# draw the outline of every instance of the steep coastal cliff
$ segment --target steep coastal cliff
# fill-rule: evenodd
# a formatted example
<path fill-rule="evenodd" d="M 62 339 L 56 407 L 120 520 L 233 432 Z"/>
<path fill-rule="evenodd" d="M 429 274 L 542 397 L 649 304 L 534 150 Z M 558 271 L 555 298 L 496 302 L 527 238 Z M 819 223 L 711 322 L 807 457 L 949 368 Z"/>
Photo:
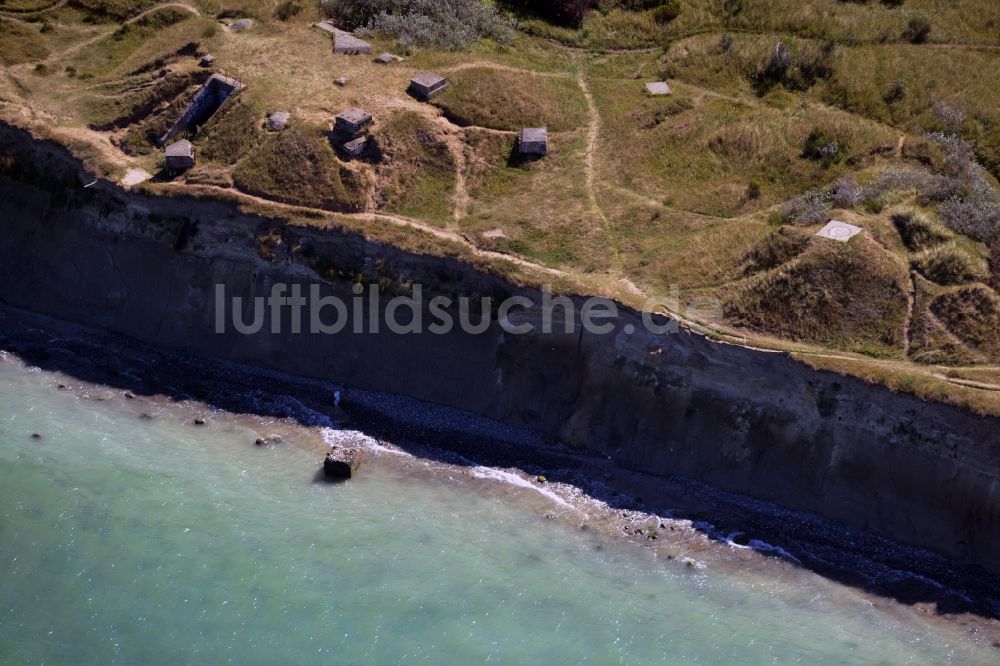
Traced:
<path fill-rule="evenodd" d="M 366 389 L 397 393 L 539 430 L 569 446 L 600 452 L 619 465 L 652 473 L 684 475 L 723 489 L 825 516 L 909 544 L 924 547 L 1000 573 L 1000 422 L 832 374 L 815 372 L 784 355 L 719 344 L 685 330 L 661 337 L 645 331 L 638 314 L 623 308 L 615 332 L 508 335 L 495 325 L 484 334 L 400 335 L 387 332 L 358 335 L 260 334 L 216 333 L 215 289 L 221 284 L 229 296 L 268 296 L 272 283 L 324 283 L 329 292 L 350 299 L 353 281 L 388 282 L 391 288 L 417 283 L 436 293 L 474 296 L 524 294 L 539 302 L 539 295 L 449 258 L 414 255 L 342 230 L 278 222 L 243 212 L 230 203 L 184 196 L 157 197 L 127 192 L 103 181 L 84 189 L 93 179 L 65 149 L 8 126 L 0 126 L 0 298 L 9 305 L 121 333 L 152 344 L 202 353 Z M 522 318 L 537 323 L 541 314 L 531 309 Z M 261 237 L 281 240 L 262 249 Z"/>

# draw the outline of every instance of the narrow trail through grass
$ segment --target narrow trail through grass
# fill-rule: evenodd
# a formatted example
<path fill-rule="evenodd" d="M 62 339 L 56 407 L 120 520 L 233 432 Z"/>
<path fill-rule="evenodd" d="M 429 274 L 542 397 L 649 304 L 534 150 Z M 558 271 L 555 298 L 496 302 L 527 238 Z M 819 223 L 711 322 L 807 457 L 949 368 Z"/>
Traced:
<path fill-rule="evenodd" d="M 587 103 L 589 123 L 585 155 L 585 173 L 587 194 L 591 210 L 600 222 L 612 254 L 612 270 L 624 276 L 623 263 L 620 256 L 619 245 L 612 226 L 598 200 L 596 189 L 596 171 L 595 158 L 601 131 L 601 117 L 589 85 L 583 75 L 579 74 L 576 80 Z"/>

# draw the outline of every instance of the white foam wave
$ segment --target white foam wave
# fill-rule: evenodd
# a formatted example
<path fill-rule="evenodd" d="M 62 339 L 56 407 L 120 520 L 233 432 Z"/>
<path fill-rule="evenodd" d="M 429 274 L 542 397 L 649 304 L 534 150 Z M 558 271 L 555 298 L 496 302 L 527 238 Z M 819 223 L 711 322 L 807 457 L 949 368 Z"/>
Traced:
<path fill-rule="evenodd" d="M 493 480 L 498 481 L 519 487 L 532 490 L 550 499 L 558 504 L 569 508 L 573 508 L 573 506 L 556 493 L 546 488 L 533 484 L 516 474 L 493 468 L 478 466 L 471 469 L 471 474 L 476 478 Z"/>
<path fill-rule="evenodd" d="M 330 447 L 353 447 L 376 452 L 412 457 L 408 452 L 385 446 L 373 438 L 359 431 L 328 428 L 322 428 L 320 432 L 323 439 Z"/>
<path fill-rule="evenodd" d="M 749 546 L 759 551 L 769 552 L 799 564 L 802 562 L 796 557 L 783 548 L 756 539 L 749 542 Z"/>

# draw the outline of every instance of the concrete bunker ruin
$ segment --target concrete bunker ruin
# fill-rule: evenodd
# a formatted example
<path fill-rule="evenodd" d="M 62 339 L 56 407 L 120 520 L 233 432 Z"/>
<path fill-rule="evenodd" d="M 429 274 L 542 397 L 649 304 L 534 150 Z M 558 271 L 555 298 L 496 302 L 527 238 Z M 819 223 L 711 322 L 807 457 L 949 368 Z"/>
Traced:
<path fill-rule="evenodd" d="M 547 128 L 524 128 L 519 135 L 518 146 L 518 153 L 524 157 L 543 157 L 547 155 L 549 151 L 548 132 Z"/>
<path fill-rule="evenodd" d="M 334 44 L 334 53 L 347 55 L 368 54 L 372 53 L 372 48 L 370 43 L 357 37 L 353 34 L 337 28 L 334 24 L 328 21 L 322 21 L 313 26 L 326 33 L 332 37 Z"/>
<path fill-rule="evenodd" d="M 409 91 L 413 96 L 424 101 L 428 100 L 433 96 L 442 91 L 447 87 L 448 83 L 447 79 L 433 72 L 421 72 L 414 77 L 410 82 Z"/>
<path fill-rule="evenodd" d="M 236 80 L 219 74 L 213 74 L 196 95 L 184 113 L 174 124 L 159 140 L 159 144 L 163 145 L 179 133 L 188 129 L 194 130 L 203 125 L 215 114 L 225 101 L 243 89 L 243 84 Z"/>

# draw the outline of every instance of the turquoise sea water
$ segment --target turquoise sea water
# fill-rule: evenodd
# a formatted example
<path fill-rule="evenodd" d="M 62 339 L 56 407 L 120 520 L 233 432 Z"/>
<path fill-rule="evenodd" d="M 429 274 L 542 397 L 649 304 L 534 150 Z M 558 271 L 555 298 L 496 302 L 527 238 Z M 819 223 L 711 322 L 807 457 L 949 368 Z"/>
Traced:
<path fill-rule="evenodd" d="M 554 524 L 511 500 L 480 495 L 436 477 L 414 478 L 388 465 L 371 464 L 349 485 L 316 484 L 317 454 L 289 445 L 262 450 L 252 445 L 251 433 L 232 423 L 199 428 L 169 411 L 142 420 L 129 405 L 83 399 L 75 392 L 54 390 L 59 378 L 0 361 L 0 663 L 95 664 L 388 664 L 392 663 L 625 664 L 888 664 L 995 663 L 996 652 L 971 644 L 960 632 L 908 625 L 831 583 L 802 588 L 802 581 L 692 569 L 655 559 L 647 550 Z"/>

